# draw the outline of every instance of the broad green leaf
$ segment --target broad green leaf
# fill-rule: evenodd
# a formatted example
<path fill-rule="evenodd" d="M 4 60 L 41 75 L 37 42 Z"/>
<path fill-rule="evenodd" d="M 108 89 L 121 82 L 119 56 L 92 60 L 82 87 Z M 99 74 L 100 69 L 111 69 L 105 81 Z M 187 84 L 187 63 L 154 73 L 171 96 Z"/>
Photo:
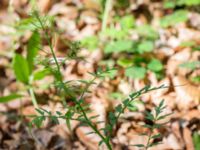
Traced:
<path fill-rule="evenodd" d="M 188 20 L 188 11 L 184 10 L 179 10 L 170 15 L 168 15 L 162 18 L 160 22 L 160 25 L 165 28 L 171 26 L 173 26 L 179 23 L 184 22 Z"/>
<path fill-rule="evenodd" d="M 154 72 L 158 72 L 162 70 L 163 68 L 163 66 L 160 60 L 156 59 L 152 59 L 148 65 L 147 64 L 148 69 Z"/>
<path fill-rule="evenodd" d="M 165 9 L 175 8 L 176 6 L 176 1 L 174 0 L 173 1 L 169 0 L 167 1 L 165 1 L 164 4 L 163 4 Z"/>
<path fill-rule="evenodd" d="M 120 21 L 120 22 L 122 29 L 126 29 L 124 30 L 130 29 L 134 27 L 135 23 L 134 17 L 132 15 L 129 15 L 122 17 Z"/>
<path fill-rule="evenodd" d="M 82 40 L 81 41 L 81 45 L 84 47 L 90 49 L 88 50 L 93 50 L 97 48 L 98 46 L 98 42 L 99 42 L 97 37 L 95 36 L 90 36 L 88 37 L 87 37 Z"/>
<path fill-rule="evenodd" d="M 41 40 L 40 35 L 38 32 L 39 31 L 34 31 L 30 39 L 29 40 L 27 48 L 27 60 L 29 65 L 29 69 L 30 73 L 32 72 L 34 65 L 34 58 L 35 58 L 37 54 L 39 49 L 40 49 Z"/>
<path fill-rule="evenodd" d="M 130 40 L 121 40 L 114 42 L 114 41 L 107 44 L 105 48 L 105 53 L 121 52 L 124 52 L 131 51 L 134 45 L 134 42 Z"/>
<path fill-rule="evenodd" d="M 137 50 L 140 54 L 142 54 L 146 52 L 150 52 L 153 51 L 154 47 L 154 43 L 151 41 L 144 41 L 142 42 L 138 45 Z"/>
<path fill-rule="evenodd" d="M 21 95 L 17 94 L 11 94 L 7 96 L 4 96 L 0 97 L 0 103 L 5 103 L 16 99 L 22 97 Z"/>
<path fill-rule="evenodd" d="M 117 60 L 117 63 L 118 65 L 126 68 L 127 67 L 129 67 L 133 65 L 133 60 L 132 60 L 125 58 L 121 58 Z"/>
<path fill-rule="evenodd" d="M 142 25 L 137 27 L 136 30 L 137 33 L 141 36 L 148 39 L 155 40 L 159 37 L 159 36 L 155 29 L 154 29 L 149 25 L 145 24 L 147 25 Z"/>
<path fill-rule="evenodd" d="M 128 34 L 127 30 L 120 30 L 113 27 L 109 27 L 111 28 L 108 28 L 102 33 L 103 35 L 108 37 L 112 39 L 116 39 L 120 40 L 126 37 Z"/>
<path fill-rule="evenodd" d="M 16 78 L 18 80 L 26 84 L 28 84 L 29 80 L 29 76 L 30 74 L 27 60 L 22 56 L 19 54 L 15 54 L 13 60 L 13 67 Z"/>
<path fill-rule="evenodd" d="M 135 79 L 143 79 L 145 77 L 146 73 L 146 69 L 141 67 L 129 67 L 131 68 L 127 68 L 125 71 L 125 75 L 128 77 Z"/>

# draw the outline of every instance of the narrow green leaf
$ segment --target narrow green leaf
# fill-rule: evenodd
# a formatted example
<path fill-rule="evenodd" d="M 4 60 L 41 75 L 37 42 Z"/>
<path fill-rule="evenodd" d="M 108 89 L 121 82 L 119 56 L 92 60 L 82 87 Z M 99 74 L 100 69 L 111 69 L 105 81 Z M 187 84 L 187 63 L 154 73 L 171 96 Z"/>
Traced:
<path fill-rule="evenodd" d="M 159 133 L 157 134 L 152 136 L 151 138 L 153 139 L 157 139 L 162 137 L 163 136 Z"/>
<path fill-rule="evenodd" d="M 96 116 L 91 116 L 89 119 L 91 120 L 99 117 L 101 115 L 94 115 Z"/>
<path fill-rule="evenodd" d="M 38 31 L 34 31 L 34 32 L 29 40 L 27 48 L 28 53 L 27 51 L 27 60 L 29 65 L 29 69 L 30 73 L 32 72 L 34 64 L 34 59 L 36 56 L 40 47 L 41 40 L 40 35 Z"/>
<path fill-rule="evenodd" d="M 155 142 L 150 144 L 149 143 L 149 147 L 152 147 L 163 143 L 161 142 Z"/>
<path fill-rule="evenodd" d="M 47 76 L 47 75 L 51 74 L 51 71 L 48 69 L 44 69 L 39 71 L 38 71 L 33 74 L 34 81 L 35 80 L 40 80 Z"/>
<path fill-rule="evenodd" d="M 38 128 L 41 127 L 41 126 L 43 122 L 46 118 L 43 116 L 39 116 L 37 117 L 32 120 L 32 124 L 35 124 Z"/>
<path fill-rule="evenodd" d="M 55 116 L 50 116 L 51 121 L 55 124 L 59 124 L 58 118 Z"/>
<path fill-rule="evenodd" d="M 18 80 L 26 84 L 28 84 L 29 80 L 29 76 L 30 74 L 27 60 L 22 56 L 18 54 L 15 54 L 15 55 L 13 59 L 13 67 L 15 75 L 17 79 Z"/>
<path fill-rule="evenodd" d="M 93 131 L 92 132 L 88 132 L 84 134 L 86 135 L 89 135 L 97 133 Z"/>
<path fill-rule="evenodd" d="M 146 147 L 142 144 L 136 144 L 132 146 L 140 147 L 138 148 Z"/>
<path fill-rule="evenodd" d="M 193 141 L 195 149 L 195 150 L 199 150 L 200 148 L 200 134 L 196 132 L 193 134 Z"/>
<path fill-rule="evenodd" d="M 40 114 L 43 116 L 44 115 L 44 111 L 43 111 L 40 109 L 36 108 L 35 110 Z"/>
<path fill-rule="evenodd" d="M 22 97 L 21 95 L 17 94 L 11 94 L 7 96 L 0 97 L 0 103 L 5 103 L 16 99 Z"/>
<path fill-rule="evenodd" d="M 98 144 L 100 147 L 102 145 L 104 141 L 102 139 Z"/>

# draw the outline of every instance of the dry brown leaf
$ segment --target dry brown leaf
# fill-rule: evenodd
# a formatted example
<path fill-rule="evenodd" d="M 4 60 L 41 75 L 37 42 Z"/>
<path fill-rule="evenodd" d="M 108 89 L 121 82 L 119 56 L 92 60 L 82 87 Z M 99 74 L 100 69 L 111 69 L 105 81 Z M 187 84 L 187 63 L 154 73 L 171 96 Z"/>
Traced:
<path fill-rule="evenodd" d="M 172 75 L 171 76 L 176 74 L 179 73 L 183 75 L 186 75 L 184 74 L 188 72 L 187 71 L 187 70 L 178 66 L 180 65 L 180 64 L 185 62 L 190 59 L 191 56 L 190 49 L 187 48 L 177 53 L 171 57 L 170 58 L 167 63 L 166 68 L 166 72 L 168 75 Z M 185 70 L 186 70 L 185 72 L 184 70 Z"/>
<path fill-rule="evenodd" d="M 81 21 L 82 21 L 87 24 L 95 24 L 99 23 L 98 16 L 98 15 L 95 11 L 89 10 L 84 11 L 82 12 L 80 17 Z"/>
<path fill-rule="evenodd" d="M 169 149 L 172 148 L 170 149 L 177 150 L 181 150 L 183 147 L 182 148 L 179 142 L 174 134 L 170 134 L 166 139 L 166 143 L 168 147 L 169 145 Z M 165 139 L 162 141 L 165 142 Z"/>
<path fill-rule="evenodd" d="M 178 37 L 181 41 L 185 42 L 183 41 L 199 40 L 200 36 L 200 31 L 189 28 L 183 27 L 177 29 L 178 31 Z"/>
<path fill-rule="evenodd" d="M 38 141 L 41 142 L 42 145 L 47 148 L 47 147 L 52 139 L 53 137 L 54 135 L 55 137 L 55 133 L 52 132 L 47 130 L 48 129 L 44 129 L 42 130 L 38 130 L 34 132 L 34 134 Z"/>
<path fill-rule="evenodd" d="M 129 140 L 129 143 L 127 144 L 131 145 L 142 144 L 146 145 L 148 138 L 149 137 L 138 135 L 142 132 L 135 132 L 134 130 L 130 130 L 127 134 L 128 135 L 126 135 Z M 140 148 L 134 146 L 130 146 L 130 150 L 140 150 Z"/>
<path fill-rule="evenodd" d="M 200 99 L 200 90 L 195 86 L 190 84 L 184 77 L 180 76 L 177 76 L 173 77 L 173 85 L 175 89 L 175 91 L 177 95 L 176 101 L 177 105 L 180 110 L 184 109 L 188 109 L 198 104 Z"/>
<path fill-rule="evenodd" d="M 90 105 L 90 109 L 92 110 L 91 114 L 89 114 L 90 117 L 99 115 L 98 116 L 98 117 L 93 119 L 92 121 L 96 122 L 100 122 L 103 121 L 102 123 L 98 124 L 97 125 L 98 129 L 105 128 L 106 116 L 106 108 L 105 106 L 107 105 L 104 105 L 103 100 L 102 100 L 99 98 L 94 96 L 91 98 Z"/>
<path fill-rule="evenodd" d="M 131 127 L 131 123 L 130 122 L 126 122 L 126 123 L 121 124 L 120 128 L 118 129 L 116 139 L 114 139 L 114 142 L 121 144 L 123 144 L 127 145 L 128 143 L 128 137 L 126 135 L 128 131 L 128 129 Z"/>
<path fill-rule="evenodd" d="M 10 109 L 18 109 L 19 111 L 19 108 L 25 105 L 30 103 L 30 99 L 23 97 L 25 98 L 19 98 L 15 100 L 11 101 L 7 103 L 7 107 Z"/>
<path fill-rule="evenodd" d="M 76 129 L 76 133 L 81 142 L 85 144 L 83 145 L 86 145 L 89 149 L 94 150 L 98 149 L 98 144 L 101 140 L 99 136 L 95 134 L 87 134 L 94 131 L 90 128 L 88 127 L 79 127 Z"/>
<path fill-rule="evenodd" d="M 200 29 L 200 14 L 199 13 L 191 12 L 189 16 L 189 22 L 191 26 L 195 28 Z"/>
<path fill-rule="evenodd" d="M 190 130 L 186 127 L 186 128 L 183 129 L 183 137 L 186 145 L 186 149 L 189 150 L 194 150 L 194 147 L 192 138 L 192 134 Z"/>
<path fill-rule="evenodd" d="M 99 11 L 101 8 L 101 6 L 99 2 L 95 0 L 81 0 L 83 1 L 83 5 L 87 8 L 89 9 L 93 9 Z"/>
<path fill-rule="evenodd" d="M 49 15 L 63 15 L 61 16 L 65 17 L 65 19 L 74 19 L 78 17 L 78 11 L 77 7 L 73 6 L 66 6 L 64 3 L 60 2 L 62 3 L 57 3 L 54 5 L 53 6 L 51 10 L 49 11 Z"/>
<path fill-rule="evenodd" d="M 159 103 L 163 100 L 164 100 L 164 104 L 171 109 L 174 109 L 176 105 L 176 93 L 174 92 L 170 93 L 169 94 L 154 98 L 152 100 L 154 104 L 159 105 Z"/>
<path fill-rule="evenodd" d="M 42 13 L 46 13 L 50 8 L 52 4 L 52 1 L 50 0 L 40 0 L 39 2 L 38 0 L 37 6 Z"/>
<path fill-rule="evenodd" d="M 173 133 L 176 137 L 179 142 L 179 143 L 181 146 L 182 148 L 184 145 L 184 139 L 182 137 L 181 131 L 180 124 L 177 120 L 175 123 L 174 121 L 171 125 L 171 128 Z"/>
<path fill-rule="evenodd" d="M 83 145 L 80 141 L 75 141 L 73 145 L 73 149 L 71 150 L 85 150 L 88 149 L 84 146 Z"/>
<path fill-rule="evenodd" d="M 180 117 L 181 118 L 182 118 L 189 121 L 193 119 L 193 118 L 197 118 L 200 119 L 200 110 L 193 109 L 185 112 L 181 112 Z"/>

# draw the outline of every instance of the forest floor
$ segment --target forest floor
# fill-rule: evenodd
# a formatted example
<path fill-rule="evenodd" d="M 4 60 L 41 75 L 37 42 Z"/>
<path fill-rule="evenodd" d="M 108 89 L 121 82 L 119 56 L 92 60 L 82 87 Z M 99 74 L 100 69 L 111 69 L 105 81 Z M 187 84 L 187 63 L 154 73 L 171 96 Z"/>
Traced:
<path fill-rule="evenodd" d="M 117 68 L 117 74 L 112 78 L 106 78 L 102 81 L 98 79 L 96 84 L 90 88 L 91 93 L 86 96 L 85 100 L 91 104 L 91 108 L 95 114 L 99 115 L 102 120 L 106 121 L 108 112 L 112 110 L 116 105 L 122 102 L 131 92 L 139 90 L 146 85 L 150 85 L 156 87 L 165 84 L 168 88 L 153 91 L 141 96 L 131 109 L 127 109 L 119 121 L 113 132 L 112 144 L 114 150 L 136 150 L 140 148 L 128 145 L 146 144 L 147 138 L 138 134 L 146 131 L 141 125 L 147 122 L 146 121 L 143 114 L 145 110 L 150 111 L 163 99 L 166 106 L 165 113 L 173 113 L 164 121 L 169 121 L 165 126 L 158 130 L 163 136 L 159 139 L 162 143 L 148 150 L 200 150 L 200 144 L 200 32 L 200 7 L 195 5 L 188 6 L 185 4 L 178 6 L 172 6 L 161 0 L 132 0 L 114 4 L 108 14 L 108 18 L 102 22 L 103 18 L 102 6 L 99 2 L 92 0 L 43 0 L 35 2 L 37 7 L 43 14 L 54 16 L 56 29 L 60 32 L 56 34 L 53 40 L 55 52 L 58 58 L 64 58 L 70 47 L 69 42 L 80 41 L 81 45 L 77 55 L 84 58 L 84 60 L 78 59 L 67 61 L 61 68 L 63 76 L 65 81 L 73 80 L 90 79 L 91 75 L 87 72 L 95 72 L 98 67 L 113 67 Z M 12 60 L 14 51 L 25 56 L 26 45 L 31 34 L 27 31 L 21 32 L 17 31 L 15 27 L 16 23 L 28 17 L 31 9 L 31 4 L 26 0 L 17 0 L 11 1 L 10 6 L 7 0 L 0 0 L 0 96 L 5 96 L 17 92 L 24 93 L 24 97 L 5 103 L 0 102 L 0 150 L 8 149 L 13 150 L 17 149 L 24 150 L 47 149 L 58 150 L 62 149 L 85 150 L 89 149 L 94 150 L 98 149 L 99 137 L 95 134 L 88 135 L 84 134 L 92 130 L 88 127 L 80 126 L 79 122 L 75 121 L 71 121 L 71 132 L 66 125 L 65 120 L 59 120 L 61 124 L 53 125 L 46 120 L 41 128 L 31 128 L 27 125 L 32 119 L 25 116 L 36 114 L 29 95 L 24 89 L 23 85 L 16 81 L 16 78 L 12 68 Z M 64 111 L 56 89 L 52 85 L 54 78 L 48 75 L 41 80 L 34 82 L 36 98 L 40 106 L 45 109 L 53 112 L 60 111 Z M 43 51 L 39 51 L 39 56 L 44 56 L 49 59 L 47 43 L 43 42 Z M 130 66 L 134 66 L 135 70 L 130 70 Z M 106 21 L 106 27 L 102 28 Z M 133 40 L 134 44 L 129 46 Z M 74 84 L 75 89 L 79 87 Z"/>

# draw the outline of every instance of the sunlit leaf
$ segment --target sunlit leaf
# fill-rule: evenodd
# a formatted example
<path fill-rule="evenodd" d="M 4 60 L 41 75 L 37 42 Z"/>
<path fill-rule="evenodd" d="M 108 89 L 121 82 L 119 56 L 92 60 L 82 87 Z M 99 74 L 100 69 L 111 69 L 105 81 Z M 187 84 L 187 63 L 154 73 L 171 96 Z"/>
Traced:
<path fill-rule="evenodd" d="M 127 68 L 125 71 L 125 75 L 128 77 L 136 79 L 143 79 L 145 77 L 146 73 L 146 69 L 141 67 L 129 67 L 131 68 Z"/>
<path fill-rule="evenodd" d="M 134 43 L 133 41 L 129 40 L 120 40 L 115 42 L 114 41 L 109 43 L 105 46 L 105 53 L 122 52 L 124 52 L 131 51 L 133 49 Z"/>
<path fill-rule="evenodd" d="M 28 63 L 26 59 L 22 56 L 18 54 L 15 54 L 14 58 L 13 59 L 13 67 L 15 75 L 17 79 L 18 80 L 26 84 L 28 84 L 29 80 L 29 75 L 30 75 Z"/>
<path fill-rule="evenodd" d="M 175 25 L 179 23 L 187 21 L 188 17 L 188 12 L 185 10 L 179 10 L 177 11 L 172 14 L 166 16 L 162 18 L 160 23 L 162 27 L 167 27 Z"/>
<path fill-rule="evenodd" d="M 4 96 L 0 97 L 0 103 L 5 103 L 19 98 L 23 96 L 22 95 L 16 94 L 11 94 L 7 96 Z"/>
<path fill-rule="evenodd" d="M 34 31 L 30 39 L 29 40 L 27 48 L 27 60 L 29 65 L 29 69 L 30 73 L 32 72 L 34 64 L 34 58 L 35 58 L 40 47 L 41 40 L 40 35 L 37 31 Z"/>
<path fill-rule="evenodd" d="M 154 47 L 154 43 L 151 41 L 142 41 L 142 42 L 138 44 L 137 51 L 141 54 L 146 52 L 150 52 L 153 51 Z"/>
<path fill-rule="evenodd" d="M 152 26 L 145 24 L 147 25 L 141 25 L 136 28 L 137 33 L 141 36 L 147 38 L 147 39 L 156 40 L 159 36 L 155 29 L 151 27 Z"/>
<path fill-rule="evenodd" d="M 148 65 L 147 64 L 148 69 L 152 71 L 157 72 L 161 71 L 163 68 L 163 66 L 160 60 L 156 59 L 152 59 Z"/>

